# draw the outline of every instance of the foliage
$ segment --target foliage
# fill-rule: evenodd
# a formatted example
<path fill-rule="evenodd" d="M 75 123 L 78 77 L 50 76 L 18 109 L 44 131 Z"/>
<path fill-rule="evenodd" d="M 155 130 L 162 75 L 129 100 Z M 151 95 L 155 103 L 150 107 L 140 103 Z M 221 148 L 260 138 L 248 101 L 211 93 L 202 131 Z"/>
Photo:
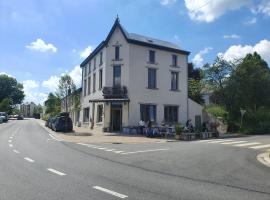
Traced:
<path fill-rule="evenodd" d="M 228 114 L 228 112 L 222 107 L 217 105 L 213 105 L 213 106 L 206 107 L 206 111 L 212 115 L 217 118 L 217 117 L 221 117 L 222 119 L 227 120 Z"/>
<path fill-rule="evenodd" d="M 4 100 L 6 98 L 10 99 L 11 101 L 10 100 L 11 105 L 19 104 L 22 103 L 22 102 L 24 98 L 23 86 L 20 82 L 19 84 L 16 79 L 12 77 L 2 74 L 0 74 L 0 102 Z"/>
<path fill-rule="evenodd" d="M 66 74 L 62 76 L 61 77 L 59 81 L 58 89 L 58 93 L 61 99 L 66 97 L 75 91 L 76 87 L 73 80 L 72 79 L 68 74 Z M 67 112 L 67 101 L 64 102 L 66 102 L 65 109 Z"/>
<path fill-rule="evenodd" d="M 43 115 L 42 118 L 42 120 L 47 121 L 49 117 L 48 115 Z"/>
<path fill-rule="evenodd" d="M 204 100 L 202 96 L 202 91 L 203 87 L 201 81 L 199 80 L 193 79 L 189 79 L 188 82 L 188 97 L 195 101 L 196 102 L 202 104 L 204 103 Z"/>
<path fill-rule="evenodd" d="M 202 70 L 198 68 L 195 69 L 193 63 L 188 63 L 188 78 L 190 79 L 201 80 L 202 78 Z"/>
<path fill-rule="evenodd" d="M 0 111 L 2 112 L 6 112 L 8 114 L 12 114 L 12 100 L 10 98 L 7 98 L 3 99 L 0 103 Z"/>
<path fill-rule="evenodd" d="M 46 110 L 45 109 L 45 114 L 52 116 L 56 116 L 56 115 L 60 114 L 61 110 L 61 101 L 59 96 L 55 94 L 51 93 L 49 93 L 48 98 L 45 102 Z"/>
<path fill-rule="evenodd" d="M 176 124 L 175 125 L 175 131 L 176 135 L 181 135 L 182 132 L 184 127 L 183 126 L 182 124 L 178 123 Z"/>
<path fill-rule="evenodd" d="M 80 92 L 74 91 L 76 92 L 72 93 L 72 98 L 71 96 L 72 100 L 72 109 L 73 111 L 77 111 L 81 110 L 80 94 Z"/>

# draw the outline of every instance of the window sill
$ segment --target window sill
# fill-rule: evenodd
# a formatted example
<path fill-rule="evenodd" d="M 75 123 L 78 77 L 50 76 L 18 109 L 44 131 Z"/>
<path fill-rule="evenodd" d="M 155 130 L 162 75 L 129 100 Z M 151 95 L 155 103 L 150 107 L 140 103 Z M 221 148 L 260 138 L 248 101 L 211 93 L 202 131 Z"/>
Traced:
<path fill-rule="evenodd" d="M 147 64 L 156 65 L 158 65 L 158 63 L 154 62 L 152 62 L 148 61 Z"/>
<path fill-rule="evenodd" d="M 146 87 L 146 89 L 155 90 L 159 90 L 159 88 L 152 88 Z"/>
<path fill-rule="evenodd" d="M 180 68 L 180 66 L 176 66 L 178 65 L 174 66 L 176 65 L 170 65 L 170 67 L 175 68 Z"/>
<path fill-rule="evenodd" d="M 180 92 L 180 90 L 174 90 L 170 89 L 171 92 Z"/>
<path fill-rule="evenodd" d="M 123 61 L 122 57 L 121 59 L 112 59 L 112 61 Z"/>
<path fill-rule="evenodd" d="M 103 123 L 103 121 L 99 122 L 96 122 L 96 125 L 102 125 Z"/>

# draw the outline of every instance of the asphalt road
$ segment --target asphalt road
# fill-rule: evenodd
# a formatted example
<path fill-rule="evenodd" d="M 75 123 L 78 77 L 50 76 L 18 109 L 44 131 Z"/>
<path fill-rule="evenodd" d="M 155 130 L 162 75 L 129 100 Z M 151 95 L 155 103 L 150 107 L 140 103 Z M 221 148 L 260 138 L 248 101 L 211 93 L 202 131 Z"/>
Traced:
<path fill-rule="evenodd" d="M 256 156 L 262 151 L 267 150 L 266 147 L 255 148 L 250 147 L 270 144 L 270 136 L 260 136 L 235 139 L 211 143 L 211 141 L 197 142 L 173 142 L 150 144 L 134 144 L 130 145 L 118 144 L 111 144 L 93 145 L 70 143 L 55 140 L 50 137 L 47 131 L 34 120 L 23 120 L 21 121 L 11 121 L 6 124 L 0 124 L 0 200 L 61 200 L 90 200 L 97 199 L 102 200 L 113 199 L 156 200 L 179 199 L 205 200 L 211 199 L 215 200 L 224 199 L 250 200 L 270 199 L 270 169 L 257 161 Z M 249 142 L 255 145 L 234 146 Z"/>

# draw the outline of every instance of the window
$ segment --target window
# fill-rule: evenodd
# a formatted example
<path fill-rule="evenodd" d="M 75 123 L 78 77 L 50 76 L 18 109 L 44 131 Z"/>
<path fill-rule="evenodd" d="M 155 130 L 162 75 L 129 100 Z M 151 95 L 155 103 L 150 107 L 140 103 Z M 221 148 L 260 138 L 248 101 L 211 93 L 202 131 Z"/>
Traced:
<path fill-rule="evenodd" d="M 103 105 L 98 105 L 97 108 L 97 122 L 102 122 L 103 110 Z"/>
<path fill-rule="evenodd" d="M 86 96 L 87 84 L 87 79 L 84 80 L 84 86 L 83 84 L 84 88 L 84 96 Z"/>
<path fill-rule="evenodd" d="M 99 90 L 103 89 L 102 88 L 103 80 L 102 81 L 103 77 L 103 71 L 101 68 L 99 71 Z"/>
<path fill-rule="evenodd" d="M 89 62 L 88 67 L 88 74 L 90 74 L 91 70 L 91 62 Z"/>
<path fill-rule="evenodd" d="M 179 76 L 179 72 L 171 72 L 171 90 L 178 90 L 178 84 L 179 80 L 178 82 Z"/>
<path fill-rule="evenodd" d="M 120 58 L 120 47 L 119 46 L 115 46 L 115 60 L 119 60 Z"/>
<path fill-rule="evenodd" d="M 151 121 L 155 122 L 156 120 L 156 105 L 141 104 L 140 107 L 140 112 L 141 120 L 145 122 Z"/>
<path fill-rule="evenodd" d="M 95 88 L 96 84 L 96 74 L 94 72 L 93 77 L 93 94 L 96 90 Z"/>
<path fill-rule="evenodd" d="M 149 52 L 149 62 L 151 63 L 155 63 L 155 51 L 151 50 Z"/>
<path fill-rule="evenodd" d="M 90 114 L 89 110 L 90 112 L 89 106 L 88 108 L 84 108 L 83 111 L 83 122 L 89 122 L 89 112 Z"/>
<path fill-rule="evenodd" d="M 87 66 L 84 66 L 84 76 L 87 76 Z"/>
<path fill-rule="evenodd" d="M 151 89 L 155 89 L 156 87 L 156 69 L 150 68 L 148 68 L 148 88 Z"/>
<path fill-rule="evenodd" d="M 97 69 L 96 68 L 96 58 L 94 58 L 94 69 L 93 70 Z"/>
<path fill-rule="evenodd" d="M 91 92 L 91 77 L 88 77 L 88 96 Z"/>
<path fill-rule="evenodd" d="M 172 66 L 177 66 L 177 55 L 172 55 Z"/>
<path fill-rule="evenodd" d="M 121 86 L 121 67 L 120 65 L 116 65 L 115 67 L 114 65 L 113 72 L 113 86 Z"/>
<path fill-rule="evenodd" d="M 100 61 L 99 65 L 102 65 L 103 63 L 103 52 L 101 50 L 100 55 Z"/>
<path fill-rule="evenodd" d="M 164 118 L 165 122 L 176 123 L 178 122 L 178 106 L 165 106 L 164 109 Z"/>

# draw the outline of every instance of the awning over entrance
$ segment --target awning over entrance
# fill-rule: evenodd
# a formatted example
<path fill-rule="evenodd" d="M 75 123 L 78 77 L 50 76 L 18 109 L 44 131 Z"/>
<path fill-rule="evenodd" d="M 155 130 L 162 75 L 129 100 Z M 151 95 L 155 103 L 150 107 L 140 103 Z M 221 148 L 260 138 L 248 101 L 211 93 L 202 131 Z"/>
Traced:
<path fill-rule="evenodd" d="M 96 103 L 101 102 L 109 103 L 112 102 L 125 102 L 123 103 L 128 102 L 130 102 L 130 99 L 92 99 L 88 101 L 91 103 L 92 102 Z"/>

